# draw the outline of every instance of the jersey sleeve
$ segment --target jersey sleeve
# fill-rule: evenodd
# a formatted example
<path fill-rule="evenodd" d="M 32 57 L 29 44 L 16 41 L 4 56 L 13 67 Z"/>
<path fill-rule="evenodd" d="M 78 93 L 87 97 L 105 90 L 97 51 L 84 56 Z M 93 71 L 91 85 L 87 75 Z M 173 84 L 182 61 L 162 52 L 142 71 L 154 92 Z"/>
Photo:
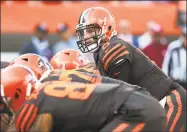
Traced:
<path fill-rule="evenodd" d="M 38 111 L 38 107 L 36 105 L 32 104 L 24 104 L 20 109 L 16 115 L 15 124 L 16 122 L 16 129 L 19 131 L 29 131 L 29 130 L 33 123 L 37 115 Z"/>
<path fill-rule="evenodd" d="M 115 44 L 113 44 L 106 47 L 103 52 L 104 52 L 101 57 L 101 61 L 103 65 L 104 70 L 106 71 L 111 67 L 116 67 L 114 66 L 119 65 L 124 62 L 128 60 L 130 60 L 130 51 L 127 45 L 119 43 Z"/>

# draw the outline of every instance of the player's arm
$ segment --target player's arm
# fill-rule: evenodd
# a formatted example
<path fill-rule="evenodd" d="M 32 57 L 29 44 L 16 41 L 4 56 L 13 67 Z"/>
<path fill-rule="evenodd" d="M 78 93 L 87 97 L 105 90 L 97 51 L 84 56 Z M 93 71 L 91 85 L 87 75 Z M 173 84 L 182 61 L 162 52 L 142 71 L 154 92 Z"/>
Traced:
<path fill-rule="evenodd" d="M 53 118 L 52 120 L 52 115 L 48 113 L 46 113 L 38 115 L 34 122 L 29 131 L 32 132 L 41 131 L 50 132 L 52 128 Z"/>
<path fill-rule="evenodd" d="M 17 121 L 18 119 L 19 118 L 15 119 L 15 122 L 11 124 L 7 130 L 7 132 L 19 131 L 23 131 L 21 130 L 26 131 L 32 132 L 41 131 L 50 132 L 52 128 L 53 118 L 52 120 L 52 115 L 48 113 L 45 113 L 41 114 L 37 115 L 37 116 L 34 120 L 34 121 L 31 125 L 29 129 L 29 127 L 25 127 L 29 125 L 24 125 L 23 127 L 23 122 L 19 122 Z M 28 122 L 32 122 L 33 118 L 29 118 L 31 119 L 27 120 Z"/>
<path fill-rule="evenodd" d="M 103 63 L 103 67 L 109 77 L 117 79 L 124 81 L 128 81 L 129 79 L 130 63 L 131 58 L 130 55 L 130 49 L 128 49 L 127 45 L 118 43 L 118 44 L 108 46 L 110 47 L 105 51 L 107 51 L 103 57 L 102 59 Z"/>
<path fill-rule="evenodd" d="M 0 131 L 2 131 L 2 132 L 7 130 L 10 122 L 10 116 L 9 118 L 8 114 L 2 113 L 0 115 Z"/>
<path fill-rule="evenodd" d="M 109 73 L 109 77 L 121 80 L 127 82 L 128 82 L 129 78 L 130 66 L 130 62 L 128 60 L 124 59 L 123 62 L 122 62 L 118 64 L 118 63 L 111 65 L 108 69 Z"/>

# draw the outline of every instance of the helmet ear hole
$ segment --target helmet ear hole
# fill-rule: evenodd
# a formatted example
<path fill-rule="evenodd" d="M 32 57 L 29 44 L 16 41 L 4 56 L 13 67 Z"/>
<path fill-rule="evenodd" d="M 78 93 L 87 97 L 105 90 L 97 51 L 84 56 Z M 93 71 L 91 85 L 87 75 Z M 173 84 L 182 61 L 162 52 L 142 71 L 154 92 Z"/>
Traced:
<path fill-rule="evenodd" d="M 22 93 L 21 89 L 19 87 L 18 89 L 17 87 L 16 92 L 14 96 L 15 99 L 18 99 L 19 97 L 18 91 L 20 93 Z"/>
<path fill-rule="evenodd" d="M 63 54 L 69 55 L 71 54 L 67 52 Z"/>
<path fill-rule="evenodd" d="M 109 32 L 112 28 L 112 26 L 109 26 L 108 29 Z"/>
<path fill-rule="evenodd" d="M 17 99 L 19 98 L 19 94 L 17 93 L 15 93 L 14 98 Z"/>
<path fill-rule="evenodd" d="M 24 58 L 21 60 L 28 61 L 28 58 Z"/>

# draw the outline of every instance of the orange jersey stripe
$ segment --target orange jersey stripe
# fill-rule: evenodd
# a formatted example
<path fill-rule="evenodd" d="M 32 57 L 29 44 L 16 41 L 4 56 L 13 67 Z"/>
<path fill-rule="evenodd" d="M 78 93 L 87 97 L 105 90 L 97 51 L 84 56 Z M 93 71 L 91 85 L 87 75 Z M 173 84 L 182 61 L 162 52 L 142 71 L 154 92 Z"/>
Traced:
<path fill-rule="evenodd" d="M 120 57 L 124 55 L 129 54 L 129 51 L 124 51 L 126 52 L 123 52 L 115 58 L 112 62 L 116 60 Z"/>
<path fill-rule="evenodd" d="M 119 47 L 120 47 L 120 44 L 118 44 L 116 45 L 107 52 L 106 53 L 102 59 L 102 62 L 104 62 L 104 61 L 106 58 L 106 56 L 107 58 L 109 54 Z"/>
<path fill-rule="evenodd" d="M 179 120 L 180 115 L 181 117 L 182 110 L 182 106 L 180 94 L 175 90 L 171 92 L 176 96 L 177 103 L 178 105 L 178 109 L 176 110 L 178 110 L 173 122 L 172 123 L 171 128 L 170 126 L 170 131 L 173 132 L 174 129 L 178 120 Z"/>
<path fill-rule="evenodd" d="M 174 109 L 174 106 L 171 100 L 171 97 L 169 96 L 167 96 L 167 103 L 169 108 L 169 112 L 168 110 L 166 117 L 166 120 L 167 126 L 170 119 Z"/>
<path fill-rule="evenodd" d="M 105 43 L 102 47 L 102 48 L 106 54 L 110 49 L 109 47 L 110 45 L 110 43 Z"/>
<path fill-rule="evenodd" d="M 26 104 L 23 109 L 22 109 L 20 114 L 19 115 L 16 120 L 16 129 L 19 130 L 20 130 L 19 125 L 20 127 L 22 117 L 24 116 L 26 111 L 28 107 L 28 104 Z"/>
<path fill-rule="evenodd" d="M 30 119 L 26 127 L 26 131 L 29 131 L 29 129 L 31 126 L 37 115 L 38 109 L 36 106 L 34 109 L 34 111 L 31 118 Z"/>
<path fill-rule="evenodd" d="M 104 65 L 104 68 L 106 71 L 106 67 L 108 66 L 108 64 L 111 60 L 112 59 L 116 56 L 114 55 L 117 55 L 120 51 L 125 49 L 127 47 L 124 46 L 122 47 L 121 47 L 116 51 L 109 57 Z"/>
<path fill-rule="evenodd" d="M 144 129 L 145 123 L 140 123 L 139 125 L 138 123 L 132 131 L 133 132 L 138 132 L 142 131 L 143 127 Z"/>
<path fill-rule="evenodd" d="M 118 125 L 112 132 L 121 132 L 125 130 L 129 125 L 125 123 L 122 123 Z"/>
<path fill-rule="evenodd" d="M 26 123 L 28 119 L 31 114 L 32 110 L 33 112 L 34 106 L 32 103 L 30 107 L 28 110 L 28 111 L 25 116 L 22 122 L 20 130 L 24 132 L 24 128 L 26 127 Z"/>

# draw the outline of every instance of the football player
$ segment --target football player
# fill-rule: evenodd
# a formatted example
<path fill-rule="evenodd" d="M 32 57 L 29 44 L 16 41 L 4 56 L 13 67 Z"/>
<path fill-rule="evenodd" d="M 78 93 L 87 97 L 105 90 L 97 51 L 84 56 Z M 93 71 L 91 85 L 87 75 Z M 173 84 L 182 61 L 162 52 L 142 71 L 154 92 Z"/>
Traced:
<path fill-rule="evenodd" d="M 16 58 L 12 61 L 11 60 L 10 65 L 20 64 L 28 67 L 33 71 L 36 76 L 38 80 L 42 80 L 49 75 L 49 74 L 53 69 L 51 65 L 40 56 L 36 54 L 30 53 L 26 53 L 28 54 L 24 54 Z"/>
<path fill-rule="evenodd" d="M 58 132 L 81 132 L 85 131 L 94 132 L 105 132 L 112 131 L 116 132 L 123 131 L 149 131 L 149 132 L 153 130 L 158 131 L 166 131 L 166 126 L 165 111 L 158 102 L 158 101 L 149 94 L 136 87 L 127 85 L 111 84 L 94 84 L 72 83 L 68 83 L 60 81 L 50 81 L 43 84 L 37 91 L 31 95 L 27 101 L 22 105 L 18 113 L 16 114 L 15 121 L 10 128 L 9 131 L 32 131 L 30 132 L 40 131 L 51 132 L 49 131 Z"/>
<path fill-rule="evenodd" d="M 79 71 L 91 73 L 95 74 L 99 74 L 99 72 L 96 68 L 96 66 L 90 63 L 89 62 L 88 58 L 83 54 L 80 52 L 76 50 L 70 49 L 65 49 L 67 50 L 63 50 L 59 52 L 55 55 L 54 55 L 50 61 L 51 66 L 55 69 L 70 70 L 71 70 L 75 69 Z"/>
<path fill-rule="evenodd" d="M 123 84 L 127 85 L 129 84 L 125 82 L 120 80 L 113 79 L 108 77 L 104 77 L 100 75 L 96 74 L 92 74 L 87 72 L 85 72 L 85 68 L 83 72 L 79 71 L 79 69 L 69 70 L 65 70 L 57 69 L 55 70 L 54 70 L 50 73 L 48 77 L 47 76 L 44 80 L 40 81 L 43 83 L 49 81 L 59 81 L 72 82 L 76 82 L 89 84 L 102 83 L 108 83 L 119 84 Z M 165 98 L 160 101 L 160 103 L 164 108 L 165 102 Z"/>
<path fill-rule="evenodd" d="M 1 71 L 1 93 L 0 91 L 1 96 L 0 104 L 1 121 L 0 129 L 1 131 L 5 131 L 7 127 L 11 123 L 13 116 L 18 110 L 25 100 L 25 98 L 30 96 L 31 92 L 33 92 L 35 87 L 36 89 L 40 84 L 38 81 L 38 80 L 32 70 L 27 67 L 20 65 L 13 65 L 15 66 L 10 66 L 6 68 Z"/>
<path fill-rule="evenodd" d="M 145 88 L 155 97 L 159 100 L 166 98 L 165 104 L 165 108 L 167 113 L 167 122 L 169 131 L 175 131 L 186 130 L 186 90 L 179 85 L 175 83 L 158 68 L 157 65 L 139 50 L 132 45 L 118 38 L 117 35 L 115 19 L 111 12 L 104 8 L 100 7 L 92 7 L 87 9 L 80 15 L 79 22 L 77 26 L 76 31 L 78 38 L 77 44 L 79 48 L 83 53 L 90 52 L 94 53 L 94 57 L 96 65 L 99 70 L 101 75 L 106 76 L 117 79 L 122 80 L 131 84 L 140 86 Z"/>

